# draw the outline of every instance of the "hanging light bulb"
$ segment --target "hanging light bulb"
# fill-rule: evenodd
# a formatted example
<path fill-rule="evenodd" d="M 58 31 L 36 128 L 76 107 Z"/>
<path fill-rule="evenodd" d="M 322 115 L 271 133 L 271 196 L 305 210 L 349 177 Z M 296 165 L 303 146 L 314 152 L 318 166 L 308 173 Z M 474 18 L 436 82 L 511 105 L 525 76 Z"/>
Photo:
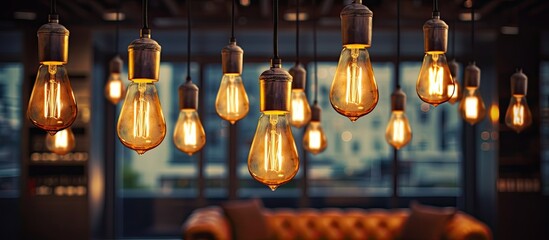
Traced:
<path fill-rule="evenodd" d="M 64 155 L 68 153 L 74 149 L 75 145 L 75 138 L 73 133 L 70 127 L 59 131 L 53 135 L 48 134 L 47 136 L 46 134 L 46 141 L 45 141 L 47 149 L 52 152 L 59 155 Z"/>
<path fill-rule="evenodd" d="M 246 116 L 249 111 L 249 102 L 247 94 L 243 84 L 241 75 L 243 62 L 243 51 L 232 38 L 230 44 L 222 49 L 222 61 L 223 75 L 216 99 L 215 105 L 216 107 L 216 111 L 221 118 L 228 121 L 232 124 Z"/>
<path fill-rule="evenodd" d="M 166 126 L 155 84 L 159 79 L 160 58 L 161 46 L 151 38 L 151 32 L 146 23 L 141 30 L 139 39 L 134 40 L 128 47 L 128 77 L 131 82 L 127 90 L 126 97 L 120 113 L 117 125 L 117 130 L 118 136 L 123 145 L 134 150 L 139 154 L 143 154 L 147 151 L 159 145 L 164 139 L 166 132 Z"/>
<path fill-rule="evenodd" d="M 392 110 L 390 119 L 386 129 L 385 137 L 388 143 L 398 150 L 409 143 L 412 137 L 412 131 L 408 120 L 405 113 L 406 98 L 406 94 L 398 87 L 391 95 L 391 104 Z"/>
<path fill-rule="evenodd" d="M 119 55 L 116 55 L 110 62 L 110 71 L 109 78 L 105 86 L 105 95 L 108 100 L 113 104 L 117 104 L 124 96 L 125 91 L 125 87 L 122 81 L 121 76 L 121 71 L 123 62 Z"/>
<path fill-rule="evenodd" d="M 440 19 L 440 13 L 438 10 L 438 1 L 435 1 L 432 18 L 425 22 L 423 26 L 424 38 L 424 48 L 425 54 L 423 62 L 416 85 L 416 90 L 418 95 L 421 100 L 436 107 L 436 106 L 447 101 L 453 96 L 453 92 L 447 91 L 454 88 L 454 81 L 449 69 L 445 54 L 447 49 L 448 26 L 444 21 Z"/>
<path fill-rule="evenodd" d="M 70 127 L 75 120 L 77 115 L 77 107 L 76 102 L 65 67 L 68 59 L 68 44 L 69 32 L 63 25 L 59 24 L 59 17 L 55 11 L 55 5 L 52 6 L 53 11 L 49 16 L 49 22 L 41 26 L 37 32 L 38 38 L 39 60 L 40 64 L 33 89 L 28 103 L 27 116 L 34 125 L 48 132 L 52 135 L 61 130 Z"/>
<path fill-rule="evenodd" d="M 333 108 L 339 113 L 347 117 L 353 122 L 372 111 L 377 104 L 379 98 L 377 85 L 375 81 L 374 75 L 367 49 L 371 46 L 372 24 L 373 13 L 367 7 L 363 5 L 361 0 L 356 0 L 344 8 L 340 14 L 342 26 L 342 37 L 343 47 L 331 87 L 330 94 L 330 101 Z"/>
<path fill-rule="evenodd" d="M 297 173 L 299 166 L 299 159 L 295 143 L 290 126 L 286 118 L 290 108 L 291 101 L 290 101 L 292 77 L 288 72 L 281 68 L 281 60 L 276 58 L 272 60 L 270 69 L 263 72 L 259 77 L 260 85 L 260 109 L 262 113 L 253 139 L 248 159 L 248 169 L 252 177 L 258 181 L 266 185 L 274 191 L 279 186 L 291 180 Z"/>
<path fill-rule="evenodd" d="M 306 71 L 301 64 L 297 63 L 289 71 L 289 73 L 292 77 L 291 104 L 290 114 L 288 116 L 290 124 L 295 127 L 300 128 L 306 125 L 310 121 L 311 117 L 311 109 L 308 102 L 307 97 L 305 93 L 306 77 Z"/>
<path fill-rule="evenodd" d="M 315 102 L 312 108 L 312 117 L 306 129 L 303 139 L 303 146 L 305 150 L 311 153 L 316 154 L 323 152 L 327 146 L 327 138 L 321 125 L 321 109 L 317 102 Z"/>
<path fill-rule="evenodd" d="M 462 95 L 462 91 L 459 83 L 457 79 L 457 74 L 459 67 L 458 63 L 454 60 L 451 60 L 448 65 L 449 67 L 452 78 L 454 80 L 454 84 L 452 85 L 448 85 L 448 89 L 447 93 L 453 95 L 451 95 L 449 100 L 448 101 L 449 103 L 454 104 L 460 100 Z"/>
<path fill-rule="evenodd" d="M 511 91 L 512 95 L 510 103 L 508 108 L 506 112 L 505 121 L 506 125 L 510 128 L 519 133 L 532 124 L 532 115 L 527 103 L 526 99 L 527 89 L 527 76 L 521 71 L 523 70 L 519 70 L 511 76 Z"/>
<path fill-rule="evenodd" d="M 188 154 L 189 156 L 203 148 L 206 142 L 206 137 L 205 132 L 200 120 L 197 112 L 198 106 L 198 87 L 188 78 L 187 82 L 179 87 L 179 101 L 180 111 L 178 119 L 176 123 L 173 138 L 174 143 L 179 150 Z"/>
<path fill-rule="evenodd" d="M 474 62 L 465 67 L 464 78 L 464 85 L 465 89 L 464 94 L 460 102 L 459 109 L 461 115 L 469 124 L 473 125 L 477 123 L 483 119 L 486 115 L 486 111 L 484 103 L 477 88 L 480 86 L 480 70 Z"/>

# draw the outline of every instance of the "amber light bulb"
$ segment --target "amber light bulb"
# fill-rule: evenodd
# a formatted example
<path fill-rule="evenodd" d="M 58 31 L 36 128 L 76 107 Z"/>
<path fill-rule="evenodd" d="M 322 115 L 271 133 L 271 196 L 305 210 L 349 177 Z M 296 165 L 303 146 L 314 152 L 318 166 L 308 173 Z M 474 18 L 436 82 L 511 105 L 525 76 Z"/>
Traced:
<path fill-rule="evenodd" d="M 454 104 L 460 100 L 462 96 L 462 91 L 459 83 L 457 79 L 457 74 L 459 67 L 458 63 L 454 60 L 451 60 L 448 65 L 451 73 L 452 79 L 454 80 L 454 84 L 452 85 L 448 85 L 448 90 L 447 92 L 450 97 L 448 101 L 449 103 Z"/>
<path fill-rule="evenodd" d="M 486 109 L 483 101 L 480 95 L 478 88 L 480 85 L 480 70 L 474 63 L 470 63 L 466 68 L 464 74 L 464 78 L 465 92 L 460 102 L 459 109 L 461 115 L 465 121 L 472 125 L 476 124 L 484 118 L 486 114 Z"/>
<path fill-rule="evenodd" d="M 398 150 L 409 143 L 412 138 L 412 131 L 407 117 L 405 113 L 406 95 L 399 87 L 391 95 L 392 110 L 390 119 L 386 129 L 385 137 L 387 142 L 391 145 Z"/>
<path fill-rule="evenodd" d="M 527 89 L 527 76 L 521 72 L 523 71 L 521 69 L 511 76 L 511 89 L 512 95 L 509 106 L 506 111 L 505 122 L 508 127 L 519 133 L 532 124 L 532 115 L 527 103 L 526 99 Z"/>
<path fill-rule="evenodd" d="M 34 125 L 48 132 L 52 135 L 61 130 L 69 127 L 75 120 L 77 116 L 77 107 L 75 99 L 65 67 L 68 59 L 68 44 L 69 32 L 63 25 L 59 24 L 58 14 L 50 14 L 48 23 L 41 26 L 37 32 L 38 36 L 39 60 L 41 64 L 38 70 L 35 83 L 29 101 L 27 111 L 27 116 Z"/>
<path fill-rule="evenodd" d="M 50 151 L 56 154 L 60 155 L 64 155 L 68 153 L 74 149 L 75 145 L 75 137 L 71 129 L 72 128 L 66 128 L 66 129 L 59 131 L 54 135 L 49 135 L 51 134 L 46 135 L 46 148 Z"/>
<path fill-rule="evenodd" d="M 318 154 L 322 152 L 326 149 L 327 145 L 327 138 L 321 125 L 321 109 L 317 102 L 315 102 L 312 108 L 312 117 L 307 127 L 303 137 L 303 146 L 305 150 L 313 154 Z"/>
<path fill-rule="evenodd" d="M 179 87 L 180 111 L 178 119 L 176 123 L 173 138 L 174 143 L 179 150 L 188 154 L 189 156 L 202 149 L 206 142 L 206 135 L 204 129 L 197 112 L 198 104 L 198 87 L 190 81 L 188 81 Z"/>
<path fill-rule="evenodd" d="M 125 87 L 123 82 L 121 78 L 121 71 L 123 63 L 121 58 L 117 55 L 111 60 L 110 65 L 110 71 L 109 78 L 105 86 L 105 97 L 113 104 L 119 103 L 122 98 L 124 98 L 125 91 Z"/>
<path fill-rule="evenodd" d="M 281 185 L 291 180 L 297 174 L 299 167 L 299 159 L 295 143 L 287 117 L 289 112 L 291 103 L 290 99 L 292 78 L 288 72 L 281 68 L 281 63 L 280 59 L 273 59 L 270 69 L 263 72 L 259 77 L 260 85 L 260 109 L 262 113 L 260 117 L 252 143 L 248 157 L 248 169 L 252 177 L 258 181 L 268 186 L 271 190 L 275 190 Z"/>
<path fill-rule="evenodd" d="M 229 44 L 222 49 L 222 61 L 223 75 L 216 98 L 215 105 L 217 114 L 223 119 L 233 124 L 247 115 L 249 111 L 249 100 L 241 77 L 243 61 L 243 51 L 236 43 L 236 42 L 233 38 Z"/>
<path fill-rule="evenodd" d="M 292 77 L 291 104 L 290 114 L 288 116 L 290 124 L 295 127 L 300 128 L 306 125 L 311 119 L 311 109 L 305 93 L 306 77 L 306 71 L 301 64 L 297 63 L 288 71 Z"/>

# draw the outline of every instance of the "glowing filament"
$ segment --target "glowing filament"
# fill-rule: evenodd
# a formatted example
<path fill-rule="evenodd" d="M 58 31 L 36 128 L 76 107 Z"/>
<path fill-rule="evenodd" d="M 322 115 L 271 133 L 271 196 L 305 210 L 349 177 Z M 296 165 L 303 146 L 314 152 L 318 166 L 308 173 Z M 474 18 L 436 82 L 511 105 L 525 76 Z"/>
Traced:
<path fill-rule="evenodd" d="M 146 83 L 139 83 L 138 85 L 139 97 L 138 101 L 133 101 L 135 111 L 133 116 L 135 124 L 133 130 L 133 136 L 141 138 L 148 138 L 150 134 L 150 126 L 149 119 L 150 109 L 150 105 L 149 101 L 146 101 L 144 94 L 146 87 Z"/>
<path fill-rule="evenodd" d="M 184 140 L 184 144 L 187 145 L 197 145 L 197 127 L 194 121 L 190 120 L 184 122 L 183 125 L 184 134 L 185 134 Z"/>
<path fill-rule="evenodd" d="M 69 143 L 68 135 L 68 131 L 61 131 L 57 132 L 54 138 L 54 144 L 55 148 L 64 148 L 68 147 Z"/>
<path fill-rule="evenodd" d="M 429 94 L 432 95 L 442 95 L 443 93 L 443 71 L 442 67 L 439 66 L 435 64 L 429 68 Z M 448 94 L 449 94 L 453 93 L 453 89 L 451 93 L 450 90 Z M 455 86 L 451 85 L 447 85 L 452 87 L 452 88 Z"/>
<path fill-rule="evenodd" d="M 230 83 L 226 89 L 227 93 L 226 92 L 227 100 L 227 108 L 228 113 L 233 114 L 235 114 L 239 112 L 239 91 L 238 87 L 235 83 L 234 85 L 235 77 L 232 75 L 229 76 L 229 81 Z"/>
<path fill-rule="evenodd" d="M 362 90 L 362 84 L 361 80 L 363 76 L 363 71 L 358 64 L 359 49 L 352 48 L 351 51 L 352 60 L 351 64 L 347 68 L 347 72 L 346 77 L 347 75 L 346 90 L 346 102 L 348 103 L 361 104 L 362 93 L 361 88 Z"/>
<path fill-rule="evenodd" d="M 309 148 L 312 149 L 320 149 L 321 145 L 321 135 L 320 131 L 316 130 L 314 131 L 310 131 L 309 134 Z"/>
<path fill-rule="evenodd" d="M 396 142 L 403 142 L 405 138 L 405 124 L 402 119 L 395 119 L 397 120 L 393 121 L 393 141 Z"/>
<path fill-rule="evenodd" d="M 44 96 L 46 96 L 44 103 L 44 117 L 57 119 L 60 118 L 61 113 L 60 112 L 62 108 L 61 104 L 60 94 L 61 96 L 61 91 L 60 82 L 56 80 L 57 66 L 55 65 L 48 65 L 48 71 L 50 75 L 50 80 L 45 82 L 44 92 Z"/>
<path fill-rule="evenodd" d="M 525 110 L 523 105 L 517 104 L 516 103 L 513 107 L 512 112 L 513 110 L 513 125 L 520 126 L 522 126 L 524 123 L 524 115 Z"/>
<path fill-rule="evenodd" d="M 276 115 L 271 115 L 270 118 L 271 129 L 267 133 L 265 136 L 264 146 L 266 150 L 265 153 L 264 159 L 267 159 L 264 163 L 264 169 L 267 171 L 272 171 L 277 172 L 282 169 L 282 152 L 281 154 L 282 147 L 282 143 L 281 134 L 277 132 L 276 127 L 278 120 Z"/>
<path fill-rule="evenodd" d="M 474 119 L 478 118 L 478 106 L 479 104 L 477 98 L 473 96 L 469 96 L 465 98 L 465 117 L 468 119 Z"/>
<path fill-rule="evenodd" d="M 113 99 L 117 99 L 121 97 L 122 93 L 122 82 L 120 81 L 109 81 L 109 96 Z"/>

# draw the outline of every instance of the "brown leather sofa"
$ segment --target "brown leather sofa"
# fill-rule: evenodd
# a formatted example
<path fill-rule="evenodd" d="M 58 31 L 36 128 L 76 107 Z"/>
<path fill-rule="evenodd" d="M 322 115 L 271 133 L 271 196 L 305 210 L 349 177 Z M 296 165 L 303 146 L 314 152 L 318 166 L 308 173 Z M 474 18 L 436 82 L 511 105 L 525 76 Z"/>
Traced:
<path fill-rule="evenodd" d="M 319 209 L 263 209 L 262 213 L 265 218 L 268 230 L 268 239 L 301 239 L 306 240 L 311 239 L 374 239 L 378 240 L 393 239 L 407 239 L 399 235 L 410 213 L 408 209 L 385 210 L 381 209 Z M 231 240 L 233 236 L 230 223 L 220 207 L 213 206 L 195 210 L 183 225 L 182 230 L 184 240 L 207 239 Z M 486 225 L 464 212 L 457 211 L 444 228 L 442 239 L 447 240 L 492 240 L 491 231 Z"/>

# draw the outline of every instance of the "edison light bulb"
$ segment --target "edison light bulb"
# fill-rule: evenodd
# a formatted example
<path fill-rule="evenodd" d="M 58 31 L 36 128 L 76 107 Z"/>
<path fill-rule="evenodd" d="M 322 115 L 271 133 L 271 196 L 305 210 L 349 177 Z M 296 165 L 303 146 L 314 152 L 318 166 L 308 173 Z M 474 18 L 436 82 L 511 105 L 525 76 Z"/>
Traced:
<path fill-rule="evenodd" d="M 518 72 L 512 75 L 511 80 L 511 89 L 512 95 L 510 103 L 508 108 L 506 112 L 505 121 L 506 125 L 510 128 L 519 133 L 526 128 L 532 124 L 532 115 L 526 101 L 527 85 L 527 78 L 525 74 L 524 75 L 520 69 Z"/>
<path fill-rule="evenodd" d="M 399 88 L 391 95 L 392 106 L 392 110 L 390 119 L 386 129 L 385 137 L 387 142 L 391 145 L 398 150 L 409 143 L 412 137 L 412 131 L 408 120 L 405 113 L 406 96 L 404 92 Z"/>
<path fill-rule="evenodd" d="M 224 74 L 220 85 L 215 104 L 218 115 L 223 119 L 228 121 L 232 124 L 241 119 L 245 117 L 249 111 L 249 102 L 248 97 L 243 85 L 241 75 L 239 74 Z"/>
<path fill-rule="evenodd" d="M 474 63 L 470 63 L 465 69 L 464 76 L 464 81 L 465 91 L 463 95 L 459 106 L 459 110 L 461 115 L 469 124 L 473 125 L 480 121 L 485 117 L 486 111 L 484 103 L 481 97 L 478 89 L 480 85 L 480 70 Z"/>
<path fill-rule="evenodd" d="M 326 149 L 327 145 L 327 139 L 325 134 L 321 125 L 321 109 L 315 101 L 312 110 L 313 114 L 308 126 L 307 127 L 303 137 L 303 146 L 305 150 L 314 154 L 317 154 L 322 152 Z"/>
<path fill-rule="evenodd" d="M 447 94 L 451 97 L 448 101 L 449 103 L 454 104 L 457 102 L 461 99 L 462 92 L 461 88 L 457 79 L 457 74 L 459 67 L 458 63 L 454 60 L 451 60 L 448 65 L 449 67 L 452 78 L 454 80 L 454 84 L 452 85 L 448 85 L 448 89 Z"/>
<path fill-rule="evenodd" d="M 68 127 L 73 123 L 77 115 L 77 107 L 75 99 L 68 77 L 67 73 L 63 65 L 41 65 L 38 71 L 35 83 L 29 102 L 27 114 L 32 123 L 38 127 L 47 131 L 52 135 L 59 131 Z"/>
<path fill-rule="evenodd" d="M 282 184 L 288 182 L 297 174 L 299 167 L 299 159 L 294 139 L 287 117 L 290 107 L 291 101 L 290 101 L 292 77 L 288 72 L 281 68 L 281 59 L 273 59 L 269 70 L 264 71 L 259 77 L 260 85 L 260 106 L 261 114 L 248 156 L 248 169 L 252 177 L 258 181 L 266 185 L 273 191 Z"/>
<path fill-rule="evenodd" d="M 123 63 L 121 58 L 117 55 L 110 61 L 109 78 L 105 86 L 105 96 L 112 104 L 116 104 L 124 97 L 125 89 L 123 82 L 121 78 L 121 71 Z"/>
<path fill-rule="evenodd" d="M 198 106 L 198 87 L 190 81 L 190 77 L 189 76 L 187 82 L 179 87 L 179 98 L 180 110 L 179 117 L 176 123 L 173 138 L 174 143 L 178 149 L 190 155 L 202 149 L 206 142 L 206 137 L 205 132 L 200 120 L 197 112 Z"/>
<path fill-rule="evenodd" d="M 243 50 L 236 43 L 235 39 L 232 37 L 230 43 L 222 49 L 222 65 L 223 75 L 216 99 L 215 105 L 216 111 L 221 118 L 228 121 L 232 124 L 246 116 L 249 111 L 249 100 L 241 79 L 243 60 Z"/>
<path fill-rule="evenodd" d="M 50 151 L 56 154 L 60 155 L 64 155 L 68 153 L 74 149 L 75 145 L 75 138 L 71 128 L 66 128 L 66 129 L 59 131 L 54 135 L 47 134 L 46 139 L 46 148 Z"/>
<path fill-rule="evenodd" d="M 151 149 L 159 145 L 164 139 L 166 132 L 166 127 L 164 118 L 157 92 L 154 84 L 149 82 L 132 82 L 128 87 L 125 100 L 121 110 L 117 125 L 118 137 L 125 146 L 134 150 L 138 153 L 142 154 Z"/>
<path fill-rule="evenodd" d="M 306 77 L 306 71 L 301 64 L 297 63 L 288 71 L 292 77 L 291 104 L 290 114 L 288 116 L 290 124 L 295 127 L 300 128 L 306 125 L 310 121 L 311 117 L 311 110 L 305 93 Z"/>

